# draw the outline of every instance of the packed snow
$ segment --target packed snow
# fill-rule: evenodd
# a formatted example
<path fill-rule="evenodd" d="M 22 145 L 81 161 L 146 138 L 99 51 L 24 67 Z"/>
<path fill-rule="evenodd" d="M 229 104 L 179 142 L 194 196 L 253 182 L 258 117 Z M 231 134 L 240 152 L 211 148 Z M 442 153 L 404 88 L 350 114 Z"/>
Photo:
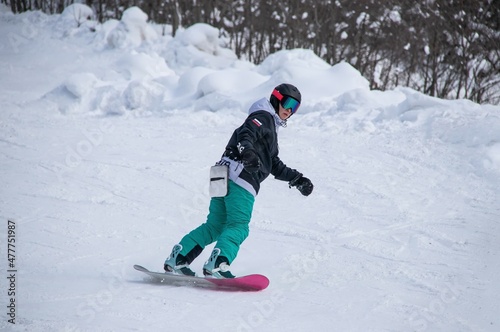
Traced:
<path fill-rule="evenodd" d="M 179 30 L 174 38 L 169 27 L 150 24 L 140 8 L 129 8 L 120 20 L 97 24 L 90 9 L 82 5 L 68 8 L 62 15 L 48 15 L 36 11 L 14 15 L 2 4 L 0 8 L 0 206 L 1 330 L 24 331 L 400 331 L 498 331 L 500 306 L 500 224 L 500 105 L 479 105 L 467 100 L 440 100 L 404 87 L 389 91 L 371 91 L 367 81 L 348 63 L 330 65 L 308 50 L 298 49 L 275 52 L 258 65 L 237 58 L 215 28 L 202 23 Z M 186 233 L 204 221 L 208 210 L 208 170 L 219 158 L 233 130 L 244 121 L 250 103 L 269 94 L 281 82 L 294 83 L 302 92 L 303 101 L 299 110 L 280 131 L 280 158 L 289 166 L 299 170 L 316 184 L 312 196 L 305 197 L 285 183 L 270 178 L 263 183 L 255 207 L 248 237 L 230 271 L 237 275 L 260 273 L 270 278 L 270 286 L 260 293 L 230 292 L 153 284 L 132 268 L 135 263 L 159 272 L 173 245 Z M 7 240 L 9 220 L 15 223 L 15 296 L 8 295 L 10 284 Z M 209 246 L 191 266 L 199 273 L 211 250 Z M 8 306 L 13 298 L 16 304 L 14 322 Z"/>

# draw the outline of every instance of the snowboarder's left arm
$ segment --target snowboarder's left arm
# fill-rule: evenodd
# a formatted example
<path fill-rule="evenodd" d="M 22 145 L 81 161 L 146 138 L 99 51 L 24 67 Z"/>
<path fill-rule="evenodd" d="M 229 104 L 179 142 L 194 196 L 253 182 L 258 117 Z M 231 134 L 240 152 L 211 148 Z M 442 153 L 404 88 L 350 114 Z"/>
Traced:
<path fill-rule="evenodd" d="M 291 181 L 299 175 L 301 175 L 301 173 L 294 169 L 292 169 L 288 167 L 282 162 L 278 156 L 277 156 L 273 158 L 272 165 L 271 173 L 276 179 L 289 182 Z"/>
<path fill-rule="evenodd" d="M 294 186 L 305 196 L 307 196 L 311 194 L 314 186 L 311 181 L 307 178 L 303 176 L 303 174 L 294 169 L 288 167 L 276 156 L 273 160 L 273 166 L 271 172 L 277 180 L 288 181 L 290 188 Z"/>

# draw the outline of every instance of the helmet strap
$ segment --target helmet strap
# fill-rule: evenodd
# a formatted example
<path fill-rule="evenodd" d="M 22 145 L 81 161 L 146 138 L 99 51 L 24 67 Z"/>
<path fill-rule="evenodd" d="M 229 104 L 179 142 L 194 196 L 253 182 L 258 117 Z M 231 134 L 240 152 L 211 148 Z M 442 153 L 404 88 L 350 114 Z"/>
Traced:
<path fill-rule="evenodd" d="M 278 100 L 279 102 L 280 100 L 280 103 L 283 98 L 283 96 L 278 90 L 274 89 L 272 93 L 272 95 L 276 97 Z"/>

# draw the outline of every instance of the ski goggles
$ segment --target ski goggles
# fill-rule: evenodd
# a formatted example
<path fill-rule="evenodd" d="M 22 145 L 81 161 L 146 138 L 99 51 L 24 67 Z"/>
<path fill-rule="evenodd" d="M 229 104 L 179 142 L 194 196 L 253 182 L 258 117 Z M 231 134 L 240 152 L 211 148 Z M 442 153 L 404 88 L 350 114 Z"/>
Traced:
<path fill-rule="evenodd" d="M 294 114 L 298 109 L 300 105 L 300 102 L 293 98 L 289 96 L 283 96 L 278 90 L 274 89 L 272 93 L 280 102 L 281 106 L 285 109 L 290 109 L 292 114 Z"/>

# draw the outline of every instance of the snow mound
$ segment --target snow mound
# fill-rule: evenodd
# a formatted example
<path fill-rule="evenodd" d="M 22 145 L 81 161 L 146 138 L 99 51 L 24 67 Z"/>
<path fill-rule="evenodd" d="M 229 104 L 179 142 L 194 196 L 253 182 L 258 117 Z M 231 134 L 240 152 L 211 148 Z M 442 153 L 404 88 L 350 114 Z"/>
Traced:
<path fill-rule="evenodd" d="M 292 50 L 282 50 L 275 53 L 271 54 L 260 64 L 256 70 L 262 74 L 270 75 L 283 70 L 290 69 L 305 69 L 326 70 L 331 68 L 331 65 L 330 65 L 316 55 L 313 51 L 304 49 L 296 49 Z"/>
<path fill-rule="evenodd" d="M 181 74 L 179 78 L 177 90 L 179 95 L 192 95 L 198 91 L 198 84 L 202 78 L 211 73 L 215 72 L 215 70 L 209 68 L 203 67 L 195 67 L 188 70 Z"/>
<path fill-rule="evenodd" d="M 117 26 L 107 34 L 107 42 L 110 47 L 122 49 L 140 46 L 144 42 L 149 42 L 158 38 L 158 36 L 154 29 L 147 23 L 148 17 L 139 7 L 131 7 L 124 11 L 121 20 Z"/>
<path fill-rule="evenodd" d="M 310 50 L 300 49 L 282 50 L 268 56 L 255 70 L 262 75 L 270 75 L 270 81 L 260 90 L 269 90 L 273 87 L 283 82 L 291 83 L 298 87 L 301 92 L 303 105 L 301 105 L 300 113 L 306 113 L 320 109 L 328 108 L 331 102 L 324 103 L 325 100 L 331 101 L 332 98 L 342 95 L 348 91 L 360 89 L 365 91 L 369 91 L 369 82 L 353 67 L 346 63 L 340 63 L 332 66 L 327 63 Z"/>
<path fill-rule="evenodd" d="M 219 33 L 217 29 L 209 25 L 202 23 L 197 23 L 184 30 L 178 31 L 175 37 L 169 41 L 166 49 L 162 54 L 171 68 L 176 68 L 177 73 L 181 73 L 194 67 L 204 67 L 218 69 L 230 68 L 237 63 L 237 57 L 233 51 L 224 47 L 224 42 L 218 37 Z"/>
<path fill-rule="evenodd" d="M 114 87 L 112 83 L 101 81 L 93 73 L 80 73 L 69 76 L 62 84 L 43 96 L 42 101 L 49 102 L 62 114 L 91 114 L 102 115 L 100 114 L 111 115 L 122 114 L 126 111 L 124 97 L 120 91 Z"/>
<path fill-rule="evenodd" d="M 406 88 L 400 88 L 395 90 L 403 95 L 400 103 L 381 109 L 375 121 L 388 121 L 393 120 L 410 123 L 422 124 L 429 120 L 434 114 L 434 109 L 442 105 L 442 101 L 436 98 L 425 95 L 414 90 Z"/>
<path fill-rule="evenodd" d="M 500 142 L 495 142 L 486 148 L 486 155 L 485 166 L 488 168 L 494 169 L 498 171 L 500 171 Z"/>
<path fill-rule="evenodd" d="M 166 64 L 163 58 L 154 53 L 147 54 L 133 51 L 122 56 L 115 65 L 116 70 L 121 73 L 126 80 L 135 80 L 145 78 L 151 78 L 163 76 L 173 75 L 175 74 Z"/>
<path fill-rule="evenodd" d="M 185 30 L 180 32 L 176 37 L 186 46 L 192 45 L 199 50 L 208 54 L 214 55 L 218 55 L 219 46 L 218 43 L 219 30 L 207 24 L 202 23 L 198 23 Z"/>
<path fill-rule="evenodd" d="M 196 108 L 201 109 L 205 108 L 214 111 L 229 108 L 241 110 L 254 98 L 249 95 L 247 91 L 259 86 L 269 79 L 255 72 L 250 72 L 237 69 L 226 69 L 208 74 L 199 81 L 197 93 L 200 99 L 196 101 Z"/>
<path fill-rule="evenodd" d="M 90 20 L 94 19 L 95 15 L 92 9 L 86 5 L 77 3 L 75 3 L 65 8 L 61 14 L 60 19 L 62 20 L 71 21 L 73 20 L 79 26 Z"/>
<path fill-rule="evenodd" d="M 83 4 L 76 3 L 66 7 L 60 15 L 56 16 L 57 20 L 54 24 L 53 32 L 56 37 L 61 37 L 66 38 L 81 35 L 89 35 L 94 32 L 98 24 L 95 19 L 95 14 L 91 8 Z"/>
<path fill-rule="evenodd" d="M 129 110 L 144 110 L 142 111 L 152 110 L 162 104 L 163 97 L 165 93 L 165 87 L 161 84 L 151 80 L 137 80 L 129 83 L 123 94 L 123 99 L 125 107 Z"/>
<path fill-rule="evenodd" d="M 73 74 L 58 87 L 45 95 L 44 99 L 55 103 L 59 111 L 64 114 L 75 113 L 89 113 L 97 115 L 121 115 L 131 110 L 143 115 L 159 112 L 164 109 L 163 100 L 172 96 L 170 91 L 177 85 L 178 78 L 166 65 L 163 59 L 156 54 L 146 54 L 133 51 L 124 55 L 113 64 L 115 71 L 121 74 L 122 81 L 109 81 L 101 80 L 91 73 L 83 73 Z"/>
<path fill-rule="evenodd" d="M 94 89 L 98 82 L 98 80 L 94 74 L 90 73 L 81 73 L 75 74 L 70 76 L 62 85 L 73 95 L 77 98 L 83 98 L 89 94 Z"/>

